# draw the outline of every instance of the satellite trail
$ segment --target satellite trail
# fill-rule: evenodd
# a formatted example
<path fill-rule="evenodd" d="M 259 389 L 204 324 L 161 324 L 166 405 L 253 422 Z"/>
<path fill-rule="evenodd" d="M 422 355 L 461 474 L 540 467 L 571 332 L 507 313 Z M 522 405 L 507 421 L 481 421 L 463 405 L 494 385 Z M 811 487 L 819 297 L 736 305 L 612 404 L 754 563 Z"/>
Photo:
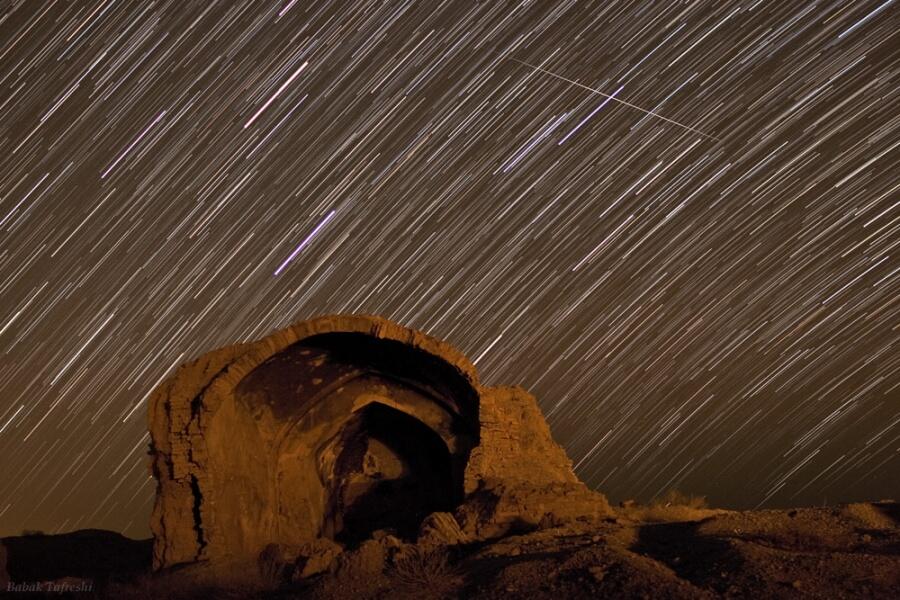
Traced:
<path fill-rule="evenodd" d="M 718 137 L 707 134 L 694 128 L 628 102 L 615 97 L 616 93 L 612 94 L 607 94 L 595 89 L 542 68 L 514 58 L 509 60 L 511 60 L 569 83 L 605 97 L 609 100 L 616 102 L 635 109 L 678 126 L 685 129 L 711 139 L 722 141 Z"/>

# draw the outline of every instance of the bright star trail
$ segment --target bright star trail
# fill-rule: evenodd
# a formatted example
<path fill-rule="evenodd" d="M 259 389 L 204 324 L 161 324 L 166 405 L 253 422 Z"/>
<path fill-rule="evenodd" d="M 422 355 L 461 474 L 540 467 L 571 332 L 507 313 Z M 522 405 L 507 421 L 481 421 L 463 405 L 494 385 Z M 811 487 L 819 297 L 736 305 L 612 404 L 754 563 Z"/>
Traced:
<path fill-rule="evenodd" d="M 295 2 L 46 2 L 16 0 L 0 3 L 0 468 L 0 535 L 97 527 L 146 538 L 154 488 L 147 461 L 146 404 L 150 391 L 182 362 L 222 345 L 257 339 L 294 321 L 329 312 L 374 312 L 447 340 L 474 359 L 487 384 L 520 384 L 534 393 L 582 478 L 614 500 L 650 498 L 671 488 L 708 496 L 710 504 L 729 507 L 790 506 L 900 497 L 900 15 L 896 1 L 824 2 Z"/>
<path fill-rule="evenodd" d="M 325 219 L 318 225 L 315 228 L 300 244 L 276 270 L 275 269 L 274 275 L 278 275 L 297 255 L 327 223 L 335 215 L 335 211 L 331 211 Z"/>

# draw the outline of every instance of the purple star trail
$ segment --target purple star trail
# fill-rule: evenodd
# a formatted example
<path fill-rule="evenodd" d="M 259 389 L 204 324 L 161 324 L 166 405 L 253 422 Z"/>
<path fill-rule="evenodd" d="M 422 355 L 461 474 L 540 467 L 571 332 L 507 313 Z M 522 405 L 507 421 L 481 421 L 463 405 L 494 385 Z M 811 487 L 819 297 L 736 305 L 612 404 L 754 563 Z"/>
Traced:
<path fill-rule="evenodd" d="M 331 211 L 322 222 L 317 225 L 313 230 L 288 257 L 275 271 L 274 274 L 276 276 L 293 260 L 312 239 L 327 223 L 335 215 L 335 211 Z"/>

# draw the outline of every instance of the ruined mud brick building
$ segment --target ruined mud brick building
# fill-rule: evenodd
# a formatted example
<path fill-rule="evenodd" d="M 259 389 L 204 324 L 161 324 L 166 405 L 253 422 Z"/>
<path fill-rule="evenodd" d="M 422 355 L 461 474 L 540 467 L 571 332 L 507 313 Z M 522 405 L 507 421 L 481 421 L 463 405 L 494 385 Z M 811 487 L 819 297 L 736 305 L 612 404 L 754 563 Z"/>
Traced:
<path fill-rule="evenodd" d="M 563 449 L 555 443 L 533 397 L 519 387 L 483 387 L 471 362 L 445 342 L 376 316 L 331 315 L 300 322 L 256 342 L 225 347 L 182 366 L 152 394 L 149 409 L 152 471 L 158 482 L 152 521 L 155 569 L 199 561 L 211 564 L 256 557 L 269 544 L 298 544 L 325 537 L 342 544 L 356 544 L 380 529 L 413 541 L 424 518 L 431 513 L 450 513 L 468 539 L 485 539 L 543 521 L 600 518 L 609 512 L 606 499 L 579 482 Z"/>

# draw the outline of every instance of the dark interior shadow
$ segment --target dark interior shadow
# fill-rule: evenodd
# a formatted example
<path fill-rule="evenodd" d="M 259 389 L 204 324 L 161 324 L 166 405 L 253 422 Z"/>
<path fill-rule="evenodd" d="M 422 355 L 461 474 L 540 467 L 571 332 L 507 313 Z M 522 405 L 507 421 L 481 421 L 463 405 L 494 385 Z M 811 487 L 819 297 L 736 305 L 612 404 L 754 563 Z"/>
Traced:
<path fill-rule="evenodd" d="M 49 581 L 69 577 L 91 580 L 96 590 L 112 578 L 119 579 L 150 572 L 152 560 L 152 539 L 133 540 L 114 532 L 99 530 L 82 530 L 69 533 L 53 535 L 37 534 L 3 538 L 2 543 L 6 551 L 6 569 L 11 583 Z"/>
<path fill-rule="evenodd" d="M 333 509 L 340 513 L 340 525 L 335 537 L 338 541 L 352 546 L 370 537 L 374 531 L 381 529 L 391 530 L 404 539 L 415 539 L 420 523 L 431 512 L 451 510 L 458 500 L 451 471 L 451 458 L 447 447 L 438 435 L 420 421 L 402 412 L 378 403 L 372 403 L 360 412 L 360 422 L 346 442 L 346 446 L 337 463 L 338 488 L 332 503 Z M 390 462 L 401 475 L 389 476 L 376 472 L 361 476 L 369 456 L 368 451 L 372 442 L 377 442 L 384 450 L 380 460 Z M 355 481 L 356 496 L 350 499 L 345 483 Z"/>
<path fill-rule="evenodd" d="M 699 587 L 723 591 L 728 585 L 734 574 L 740 572 L 744 563 L 742 558 L 725 539 L 699 535 L 697 530 L 701 522 L 664 523 L 643 525 L 639 530 L 637 542 L 630 548 L 634 552 L 645 555 L 667 565 L 680 577 Z"/>

